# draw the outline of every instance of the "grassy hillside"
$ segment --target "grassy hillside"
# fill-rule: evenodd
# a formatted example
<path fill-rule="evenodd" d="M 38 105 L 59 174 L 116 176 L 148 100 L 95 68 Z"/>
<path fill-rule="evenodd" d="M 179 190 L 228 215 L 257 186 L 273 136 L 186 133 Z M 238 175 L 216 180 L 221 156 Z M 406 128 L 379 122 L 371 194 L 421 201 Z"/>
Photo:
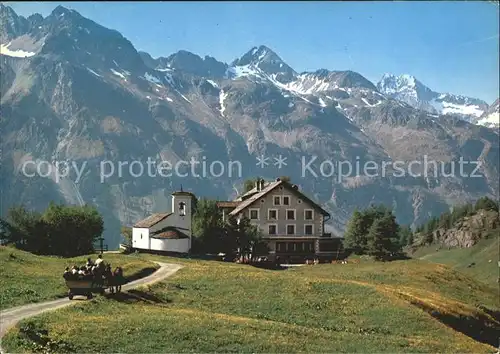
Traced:
<path fill-rule="evenodd" d="M 3 342 L 4 347 L 11 352 L 34 352 L 50 348 L 58 352 L 203 352 L 360 352 L 491 352 L 497 343 L 497 330 L 500 326 L 495 289 L 442 265 L 416 260 L 381 263 L 307 266 L 287 271 L 273 271 L 229 263 L 161 258 L 164 262 L 185 263 L 186 267 L 167 280 L 149 287 L 123 294 L 118 297 L 98 298 L 24 321 L 8 333 Z M 130 255 L 131 259 L 154 259 L 154 256 Z"/>
<path fill-rule="evenodd" d="M 483 281 L 493 286 L 498 286 L 499 272 L 498 262 L 500 259 L 499 253 L 500 241 L 498 238 L 500 228 L 492 231 L 490 236 L 472 247 L 459 249 L 441 249 L 436 251 L 436 246 L 434 245 L 419 248 L 411 257 L 423 259 L 429 261 L 448 265 L 453 268 L 464 272 L 472 276 L 476 279 Z"/>
<path fill-rule="evenodd" d="M 73 258 L 64 258 L 41 256 L 37 256 L 30 253 L 3 246 L 0 246 L 0 309 L 8 308 L 29 303 L 38 302 L 66 296 L 67 290 L 62 275 L 66 266 L 79 265 L 84 265 L 88 256 Z M 148 261 L 144 259 L 135 259 L 119 254 L 105 254 L 103 258 L 113 266 L 123 266 L 125 277 L 132 278 L 140 276 L 157 268 L 157 264 Z M 90 255 L 94 260 L 97 255 Z"/>

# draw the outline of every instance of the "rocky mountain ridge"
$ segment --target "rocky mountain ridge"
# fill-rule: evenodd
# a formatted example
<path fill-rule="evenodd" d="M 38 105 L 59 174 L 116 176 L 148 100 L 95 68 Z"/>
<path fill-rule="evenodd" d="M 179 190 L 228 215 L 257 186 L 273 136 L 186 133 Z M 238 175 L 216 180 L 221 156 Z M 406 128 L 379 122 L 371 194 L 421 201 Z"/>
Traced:
<path fill-rule="evenodd" d="M 497 99 L 493 104 L 489 106 L 487 110 L 484 112 L 482 116 L 480 116 L 476 123 L 480 125 L 486 126 L 497 130 L 500 128 L 500 99 Z"/>
<path fill-rule="evenodd" d="M 403 101 L 418 109 L 434 114 L 442 115 L 445 114 L 455 115 L 472 123 L 477 123 L 478 120 L 489 107 L 487 103 L 479 99 L 447 93 L 439 93 L 432 90 L 423 84 L 413 76 L 405 74 L 398 76 L 390 74 L 384 74 L 380 81 L 376 84 L 379 91 L 389 97 Z"/>
<path fill-rule="evenodd" d="M 497 196 L 499 169 L 498 132 L 469 123 L 455 116 L 437 116 L 386 95 L 360 74 L 352 71 L 319 70 L 309 73 L 297 73 L 272 50 L 264 46 L 254 47 L 230 64 L 182 51 L 157 59 L 135 49 L 131 42 L 116 31 L 105 28 L 71 10 L 59 6 L 46 18 L 34 14 L 29 20 L 17 15 L 8 7 L 0 5 L 0 30 L 2 45 L 0 60 L 2 164 L 1 168 L 2 214 L 11 205 L 21 203 L 42 210 L 50 200 L 81 204 L 94 203 L 105 216 L 106 238 L 111 245 L 118 244 L 120 224 L 129 225 L 150 213 L 169 209 L 170 193 L 181 185 L 200 196 L 222 199 L 234 197 L 245 178 L 259 176 L 270 179 L 286 174 L 311 197 L 324 205 L 331 213 L 330 231 L 340 235 L 353 208 L 375 202 L 394 206 L 400 223 L 418 223 L 456 203 L 473 200 L 484 195 Z M 352 165 L 401 161 L 404 167 L 425 157 L 444 166 L 417 166 L 418 176 L 398 176 L 396 167 L 389 164 L 385 172 L 374 176 L 368 174 L 327 169 L 346 161 Z M 149 158 L 181 166 L 171 176 L 136 174 Z M 450 175 L 450 168 L 461 158 L 481 164 L 464 166 L 464 175 Z M 69 163 L 68 176 L 62 176 L 55 167 L 58 162 Z M 221 161 L 226 170 L 219 177 L 209 169 Z M 192 160 L 200 161 L 195 174 L 185 162 Z M 260 156 L 268 157 L 268 164 L 263 167 L 256 165 Z M 277 157 L 286 158 L 286 165 L 278 167 L 274 163 Z M 241 168 L 230 172 L 229 162 L 240 162 Z M 32 168 L 42 161 L 48 162 L 39 172 Z M 25 172 L 22 167 L 28 161 L 34 163 Z M 469 177 L 475 171 L 479 177 Z"/>
<path fill-rule="evenodd" d="M 444 248 L 468 248 L 473 246 L 480 240 L 487 236 L 492 235 L 492 231 L 496 230 L 500 228 L 500 218 L 497 211 L 487 210 L 481 210 L 473 215 L 465 217 L 455 223 L 452 228 L 439 228 L 433 231 L 432 235 L 434 244 Z M 412 247 L 417 247 L 425 242 L 422 240 L 417 240 L 416 244 Z"/>

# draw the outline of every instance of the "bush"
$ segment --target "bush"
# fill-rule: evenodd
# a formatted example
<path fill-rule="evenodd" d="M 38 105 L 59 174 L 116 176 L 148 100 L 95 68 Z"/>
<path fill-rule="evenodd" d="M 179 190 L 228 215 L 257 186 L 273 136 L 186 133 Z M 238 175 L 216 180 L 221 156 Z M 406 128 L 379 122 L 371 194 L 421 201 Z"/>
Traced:
<path fill-rule="evenodd" d="M 101 237 L 103 230 L 103 219 L 94 207 L 86 206 L 65 206 L 52 203 L 42 214 L 28 210 L 21 206 L 11 208 L 8 212 L 7 219 L 2 221 L 2 231 L 0 235 L 3 244 L 11 244 L 17 248 L 37 254 L 70 257 L 86 254 L 93 253 L 95 241 Z"/>

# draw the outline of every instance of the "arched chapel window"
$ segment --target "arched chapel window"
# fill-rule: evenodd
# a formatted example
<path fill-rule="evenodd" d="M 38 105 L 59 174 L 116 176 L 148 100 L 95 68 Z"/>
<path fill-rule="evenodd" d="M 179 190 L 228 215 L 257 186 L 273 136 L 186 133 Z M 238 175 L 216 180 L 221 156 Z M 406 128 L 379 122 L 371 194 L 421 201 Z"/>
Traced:
<path fill-rule="evenodd" d="M 187 205 L 183 202 L 180 202 L 179 205 L 179 215 L 183 216 L 186 215 L 185 205 Z"/>

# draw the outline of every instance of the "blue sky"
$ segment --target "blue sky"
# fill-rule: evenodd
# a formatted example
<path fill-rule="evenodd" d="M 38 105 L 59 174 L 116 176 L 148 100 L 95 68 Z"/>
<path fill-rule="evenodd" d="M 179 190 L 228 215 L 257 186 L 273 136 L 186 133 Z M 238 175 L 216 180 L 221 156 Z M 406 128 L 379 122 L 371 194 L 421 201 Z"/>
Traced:
<path fill-rule="evenodd" d="M 282 59 L 299 72 L 324 68 L 334 70 L 353 69 L 376 83 L 385 72 L 396 74 L 410 73 L 435 91 L 456 93 L 484 99 L 491 104 L 499 95 L 499 9 L 493 2 L 440 1 L 436 2 L 309 2 L 62 2 L 5 2 L 19 14 L 26 15 L 36 12 L 46 16 L 59 4 L 74 9 L 83 15 L 105 26 L 119 31 L 134 44 L 137 49 L 146 51 L 155 57 L 166 56 L 180 49 L 188 50 L 202 56 L 210 55 L 222 61 L 229 62 L 242 55 L 252 47 L 263 44 L 274 50 Z"/>

